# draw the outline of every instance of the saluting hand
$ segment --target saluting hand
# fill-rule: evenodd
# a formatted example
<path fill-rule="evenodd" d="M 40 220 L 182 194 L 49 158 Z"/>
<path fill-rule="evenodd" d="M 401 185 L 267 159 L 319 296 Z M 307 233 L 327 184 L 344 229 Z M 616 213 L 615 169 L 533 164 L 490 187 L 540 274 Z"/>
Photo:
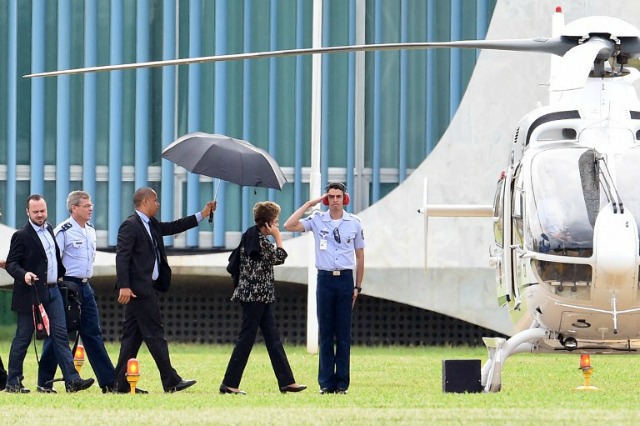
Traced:
<path fill-rule="evenodd" d="M 321 197 L 313 199 L 309 201 L 310 207 L 312 207 L 319 203 L 328 196 L 328 193 L 326 193 L 321 196 Z"/>

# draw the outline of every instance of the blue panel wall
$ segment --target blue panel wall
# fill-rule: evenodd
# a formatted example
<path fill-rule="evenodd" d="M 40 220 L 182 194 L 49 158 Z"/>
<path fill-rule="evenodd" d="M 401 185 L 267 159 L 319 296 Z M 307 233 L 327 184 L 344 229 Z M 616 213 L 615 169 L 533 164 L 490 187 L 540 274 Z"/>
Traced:
<path fill-rule="evenodd" d="M 281 205 L 284 217 L 308 198 L 311 128 L 311 56 L 115 72 L 31 80 L 20 76 L 37 71 L 204 55 L 311 47 L 313 4 L 306 0 L 111 0 L 72 0 L 28 1 L 0 0 L 0 83 L 8 93 L 0 102 L 0 164 L 6 171 L 0 175 L 0 222 L 19 227 L 24 219 L 24 201 L 30 192 L 47 192 L 50 222 L 64 220 L 67 191 L 82 188 L 91 192 L 95 203 L 94 218 L 103 246 L 115 246 L 118 224 L 132 212 L 132 196 L 137 186 L 148 185 L 159 190 L 162 218 L 166 220 L 195 212 L 217 192 L 215 180 L 188 174 L 159 157 L 164 146 L 189 131 L 217 132 L 244 139 L 272 153 L 290 179 L 282 191 L 238 187 L 224 183 L 218 193 L 219 208 L 214 227 L 204 222 L 182 242 L 188 248 L 224 248 L 230 232 L 239 232 L 252 224 L 252 204 L 270 198 Z M 475 65 L 476 52 L 413 51 L 366 53 L 364 75 L 356 75 L 354 54 L 325 55 L 323 64 L 321 172 L 324 180 L 339 179 L 354 184 L 354 166 L 363 161 L 364 187 L 350 188 L 352 195 L 363 194 L 367 204 L 375 203 L 405 179 L 429 154 L 455 112 Z M 324 0 L 323 5 L 323 45 L 355 44 L 357 4 L 365 5 L 365 43 L 483 38 L 496 1 Z M 356 141 L 355 116 L 360 100 L 355 99 L 355 84 L 364 81 L 364 139 Z M 363 147 L 364 157 L 356 160 L 357 147 Z"/>

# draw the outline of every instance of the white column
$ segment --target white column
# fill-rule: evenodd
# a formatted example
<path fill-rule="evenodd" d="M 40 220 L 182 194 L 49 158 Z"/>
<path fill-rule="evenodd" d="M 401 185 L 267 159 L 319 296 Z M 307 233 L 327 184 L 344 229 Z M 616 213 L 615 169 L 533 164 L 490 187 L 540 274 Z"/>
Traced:
<path fill-rule="evenodd" d="M 320 158 L 322 111 L 321 107 L 322 101 L 322 54 L 313 54 L 312 59 L 312 68 L 311 145 L 310 199 L 316 198 L 321 195 L 321 181 Z M 307 329 L 307 349 L 309 353 L 318 353 L 318 329 L 316 295 L 317 279 L 317 273 L 315 267 L 315 247 L 313 238 L 308 238 L 309 243 L 308 252 L 309 258 L 308 262 Z M 313 7 L 313 33 L 312 48 L 318 48 L 322 46 L 322 22 L 323 0 L 314 0 Z"/>

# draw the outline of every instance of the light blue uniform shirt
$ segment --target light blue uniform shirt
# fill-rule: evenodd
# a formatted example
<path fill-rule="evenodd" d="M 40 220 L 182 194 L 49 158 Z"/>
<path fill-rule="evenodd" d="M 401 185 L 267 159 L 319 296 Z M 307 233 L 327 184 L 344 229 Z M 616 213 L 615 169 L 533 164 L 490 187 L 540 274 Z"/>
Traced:
<path fill-rule="evenodd" d="M 45 228 L 49 225 L 45 222 L 44 226 L 38 226 L 29 221 L 36 232 L 44 248 L 47 258 L 47 275 L 46 282 L 48 284 L 57 282 L 58 277 L 56 252 L 55 245 L 55 241 L 51 235 Z M 42 280 L 42 277 L 37 277 L 41 280 Z"/>
<path fill-rule="evenodd" d="M 365 244 L 362 224 L 359 217 L 344 211 L 341 219 L 337 221 L 332 220 L 329 211 L 323 212 L 316 211 L 311 215 L 301 220 L 305 230 L 313 232 L 315 241 L 315 265 L 318 270 L 355 270 L 355 250 L 364 248 Z M 340 243 L 335 239 L 339 235 Z"/>
<path fill-rule="evenodd" d="M 59 248 L 61 252 L 62 262 L 66 269 L 66 276 L 70 276 L 78 278 L 91 278 L 93 273 L 93 267 L 96 255 L 96 232 L 94 228 L 90 223 L 86 223 L 84 229 L 71 217 L 61 223 L 55 228 L 54 233 Z"/>

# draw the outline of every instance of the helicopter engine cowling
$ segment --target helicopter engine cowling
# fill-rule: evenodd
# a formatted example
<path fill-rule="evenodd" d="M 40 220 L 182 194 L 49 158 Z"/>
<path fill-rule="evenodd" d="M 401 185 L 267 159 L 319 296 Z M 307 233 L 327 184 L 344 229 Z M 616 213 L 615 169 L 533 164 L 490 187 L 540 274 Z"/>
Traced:
<path fill-rule="evenodd" d="M 601 210 L 597 217 L 594 229 L 594 245 L 595 269 L 594 284 L 596 288 L 602 286 L 609 288 L 621 288 L 636 285 L 634 277 L 637 266 L 636 261 L 638 250 L 638 231 L 635 219 L 628 209 L 623 212 L 614 212 L 611 203 Z"/>

